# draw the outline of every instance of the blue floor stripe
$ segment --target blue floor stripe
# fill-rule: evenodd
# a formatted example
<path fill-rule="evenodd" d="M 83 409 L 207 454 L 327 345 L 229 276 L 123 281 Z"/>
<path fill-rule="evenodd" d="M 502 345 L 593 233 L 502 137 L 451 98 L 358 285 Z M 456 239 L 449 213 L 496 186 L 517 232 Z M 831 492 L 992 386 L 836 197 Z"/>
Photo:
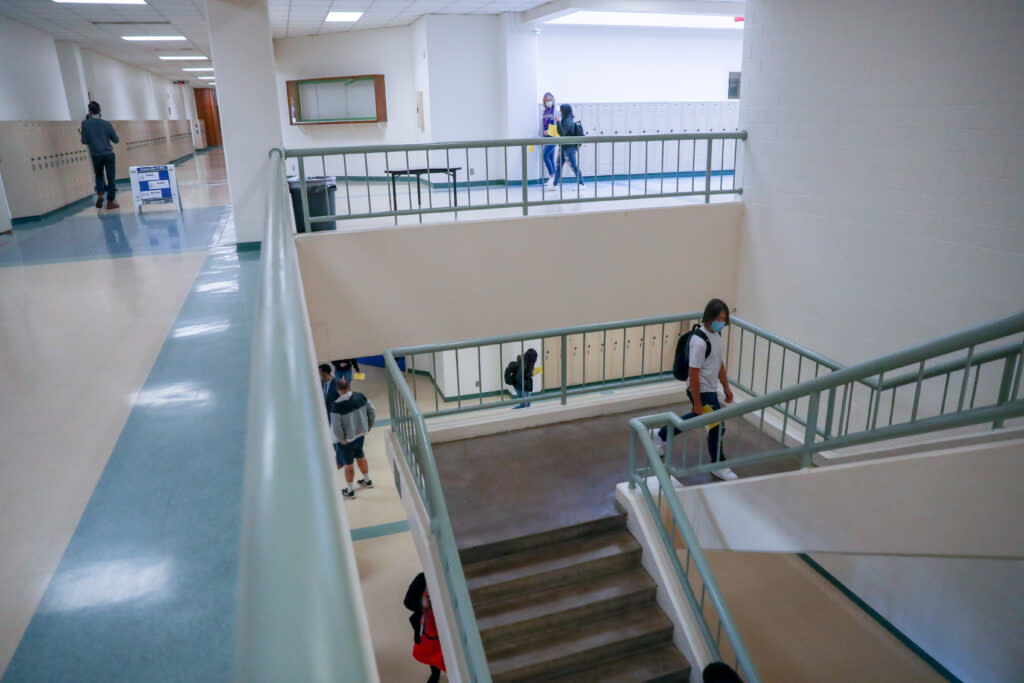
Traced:
<path fill-rule="evenodd" d="M 353 541 L 360 541 L 409 531 L 409 524 L 407 520 L 393 522 L 355 529 L 351 530 L 351 536 Z"/>
<path fill-rule="evenodd" d="M 77 683 L 123 681 L 228 681 L 232 671 L 235 601 L 252 322 L 259 279 L 258 254 L 237 254 L 232 247 L 211 251 L 164 344 L 57 569 L 3 677 L 4 683 L 31 681 L 73 681 Z"/>

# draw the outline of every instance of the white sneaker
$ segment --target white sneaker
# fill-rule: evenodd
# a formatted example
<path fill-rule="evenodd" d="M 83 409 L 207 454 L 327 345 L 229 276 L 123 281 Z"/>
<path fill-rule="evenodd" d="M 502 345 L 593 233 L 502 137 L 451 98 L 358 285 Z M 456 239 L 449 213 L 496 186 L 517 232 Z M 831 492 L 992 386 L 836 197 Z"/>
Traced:
<path fill-rule="evenodd" d="M 546 182 L 547 187 L 555 187 L 554 181 L 554 177 L 549 177 L 547 184 Z"/>
<path fill-rule="evenodd" d="M 666 442 L 659 436 L 659 429 L 650 429 L 651 438 L 654 443 L 656 450 L 661 457 L 665 457 L 666 447 Z"/>
<path fill-rule="evenodd" d="M 728 467 L 723 468 L 712 471 L 712 474 L 722 480 L 729 481 L 738 479 L 738 475 Z"/>

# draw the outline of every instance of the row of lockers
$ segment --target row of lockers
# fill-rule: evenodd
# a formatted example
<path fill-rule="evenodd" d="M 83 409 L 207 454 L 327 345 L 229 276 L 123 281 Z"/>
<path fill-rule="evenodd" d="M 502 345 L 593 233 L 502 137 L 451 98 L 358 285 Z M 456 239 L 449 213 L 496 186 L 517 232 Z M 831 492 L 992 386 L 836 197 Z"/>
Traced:
<path fill-rule="evenodd" d="M 81 144 L 79 121 L 1 121 L 0 126 L 0 172 L 12 217 L 19 218 L 42 215 L 94 193 L 93 170 L 87 149 Z M 111 121 L 121 141 L 115 148 L 118 178 L 127 178 L 129 166 L 164 163 L 193 153 L 192 137 L 187 120 L 165 121 Z"/>
<path fill-rule="evenodd" d="M 583 125 L 586 135 L 614 135 L 711 132 L 728 132 L 737 130 L 739 121 L 739 101 L 719 102 L 586 103 L 572 104 L 574 118 Z"/>

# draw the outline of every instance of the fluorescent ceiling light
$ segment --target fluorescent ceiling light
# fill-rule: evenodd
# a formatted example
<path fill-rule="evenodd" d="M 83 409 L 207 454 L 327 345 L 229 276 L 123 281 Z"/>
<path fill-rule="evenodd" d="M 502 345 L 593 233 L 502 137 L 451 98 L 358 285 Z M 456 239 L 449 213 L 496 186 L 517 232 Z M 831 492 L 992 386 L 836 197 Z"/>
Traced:
<path fill-rule="evenodd" d="M 199 72 L 212 71 L 215 69 L 212 67 L 185 67 L 181 69 L 186 72 Z"/>
<path fill-rule="evenodd" d="M 329 11 L 325 20 L 326 22 L 355 22 L 359 20 L 364 13 L 361 11 Z"/>
<path fill-rule="evenodd" d="M 187 39 L 183 36 L 177 35 L 154 36 L 148 35 L 141 35 L 137 36 L 122 36 L 122 39 L 129 41 L 183 41 Z"/>
<path fill-rule="evenodd" d="M 545 23 L 568 25 L 627 26 L 682 28 L 739 29 L 743 27 L 742 18 L 732 16 L 697 14 L 679 14 L 580 10 L 550 20 Z"/>
<path fill-rule="evenodd" d="M 198 76 L 197 78 L 201 80 L 212 80 L 216 77 L 214 76 Z"/>
<path fill-rule="evenodd" d="M 209 58 L 201 55 L 181 55 L 173 56 L 160 55 L 159 59 L 167 61 L 208 61 Z"/>
<path fill-rule="evenodd" d="M 65 4 L 98 4 L 121 5 L 143 5 L 147 4 L 145 0 L 53 0 L 53 2 Z"/>

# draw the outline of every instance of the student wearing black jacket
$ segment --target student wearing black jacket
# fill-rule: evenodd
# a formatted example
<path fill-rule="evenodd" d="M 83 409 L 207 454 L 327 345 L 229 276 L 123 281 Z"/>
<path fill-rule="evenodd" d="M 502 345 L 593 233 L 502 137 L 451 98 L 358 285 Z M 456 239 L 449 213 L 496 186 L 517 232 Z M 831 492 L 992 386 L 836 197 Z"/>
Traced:
<path fill-rule="evenodd" d="M 106 209 L 117 209 L 120 205 L 115 201 L 116 189 L 116 179 L 115 156 L 111 143 L 119 143 L 119 139 L 112 125 L 101 117 L 101 106 L 97 102 L 93 101 L 88 104 L 88 115 L 81 125 L 81 143 L 88 146 L 95 176 L 96 208 L 102 208 L 105 191 L 107 202 Z"/>
<path fill-rule="evenodd" d="M 518 369 L 513 376 L 513 381 L 512 385 L 516 392 L 518 398 L 528 398 L 532 393 L 534 388 L 533 377 L 538 355 L 536 349 L 530 348 L 521 356 L 517 358 Z M 525 408 L 531 405 L 529 401 L 525 401 L 514 408 Z"/>
<path fill-rule="evenodd" d="M 568 161 L 577 178 L 578 185 L 584 185 L 583 179 L 577 161 L 579 145 L 560 144 L 554 185 L 558 186 L 561 182 L 562 170 L 566 161 Z M 557 126 L 560 137 L 582 136 L 582 127 L 575 122 L 571 106 L 563 103 L 560 107 L 561 118 Z"/>

